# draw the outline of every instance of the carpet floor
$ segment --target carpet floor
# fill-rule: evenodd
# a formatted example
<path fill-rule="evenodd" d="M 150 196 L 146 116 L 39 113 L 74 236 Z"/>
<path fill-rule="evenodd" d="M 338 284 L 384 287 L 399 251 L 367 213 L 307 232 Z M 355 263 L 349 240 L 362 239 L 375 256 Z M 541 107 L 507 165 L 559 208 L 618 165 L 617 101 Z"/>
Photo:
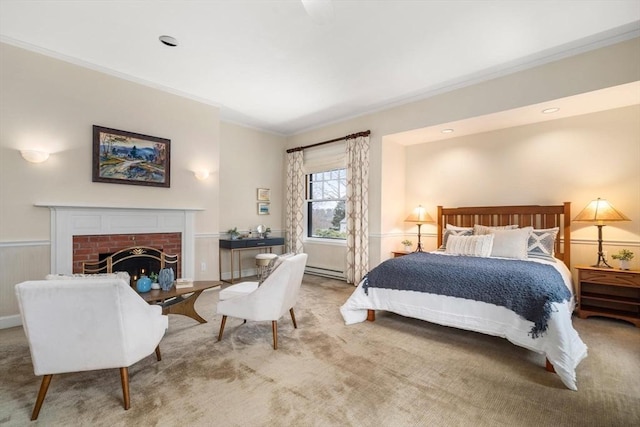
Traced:
<path fill-rule="evenodd" d="M 214 313 L 219 290 L 203 292 L 195 308 L 209 322 L 203 325 L 183 316 L 169 315 L 169 329 L 161 342 L 162 362 L 151 355 L 130 367 L 131 410 L 124 411 L 118 369 L 66 374 L 54 376 L 37 422 L 29 421 L 41 379 L 34 376 L 27 342 L 21 327 L 0 330 L 0 426 L 428 426 L 640 426 L 640 329 L 625 322 L 598 318 L 574 319 L 574 325 L 589 348 L 589 355 L 577 368 L 578 392 L 567 390 L 556 375 L 545 371 L 543 356 L 513 345 L 503 339 L 378 312 L 376 321 L 345 326 L 338 309 L 355 289 L 344 282 L 306 275 L 295 311 L 299 329 L 294 329 L 288 315 L 279 320 L 279 349 L 273 351 L 270 322 L 247 322 L 229 317 L 222 342 L 216 342 L 221 317 Z"/>

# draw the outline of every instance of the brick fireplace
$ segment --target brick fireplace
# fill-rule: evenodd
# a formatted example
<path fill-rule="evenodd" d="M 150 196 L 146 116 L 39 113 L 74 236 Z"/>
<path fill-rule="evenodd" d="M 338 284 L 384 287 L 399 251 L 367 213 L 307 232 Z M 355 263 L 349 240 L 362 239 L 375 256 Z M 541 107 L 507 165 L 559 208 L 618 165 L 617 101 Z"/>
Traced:
<path fill-rule="evenodd" d="M 154 233 L 132 234 L 88 235 L 73 236 L 73 273 L 83 273 L 82 262 L 96 262 L 120 250 L 132 247 L 150 247 L 172 255 L 178 255 L 178 259 L 181 259 L 182 237 L 181 233 L 176 232 L 174 233 Z M 179 264 L 176 277 L 182 277 Z M 131 277 L 138 274 L 135 272 L 129 271 Z"/>
<path fill-rule="evenodd" d="M 193 278 L 195 271 L 195 241 L 194 230 L 195 214 L 199 209 L 135 208 L 57 205 L 51 204 L 37 204 L 37 206 L 50 208 L 51 218 L 51 274 L 69 274 L 81 271 L 81 258 L 88 254 L 84 250 L 93 251 L 93 245 L 99 248 L 97 253 L 113 252 L 136 245 L 154 247 L 160 244 L 164 252 L 181 254 L 178 268 L 181 273 L 179 277 Z M 89 247 L 80 249 L 75 247 L 76 242 L 90 242 Z M 112 250 L 117 245 L 117 249 Z"/>

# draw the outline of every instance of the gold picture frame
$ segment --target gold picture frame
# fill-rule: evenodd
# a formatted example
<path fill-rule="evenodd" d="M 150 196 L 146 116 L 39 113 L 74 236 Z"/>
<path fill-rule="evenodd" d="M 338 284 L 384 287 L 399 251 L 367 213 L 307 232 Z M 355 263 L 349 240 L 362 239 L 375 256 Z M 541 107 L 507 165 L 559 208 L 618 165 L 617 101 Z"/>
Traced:
<path fill-rule="evenodd" d="M 257 200 L 260 201 L 270 201 L 270 189 L 266 188 L 258 188 L 257 191 Z"/>
<path fill-rule="evenodd" d="M 170 140 L 162 138 L 93 125 L 93 167 L 92 182 L 153 186 L 170 188 Z"/>

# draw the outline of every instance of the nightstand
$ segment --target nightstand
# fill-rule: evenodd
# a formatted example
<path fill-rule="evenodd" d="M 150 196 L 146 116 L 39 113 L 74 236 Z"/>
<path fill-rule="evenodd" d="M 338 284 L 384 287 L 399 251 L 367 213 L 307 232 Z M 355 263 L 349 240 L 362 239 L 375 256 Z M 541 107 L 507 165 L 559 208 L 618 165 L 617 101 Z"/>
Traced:
<path fill-rule="evenodd" d="M 411 253 L 413 252 L 401 251 L 392 251 L 392 254 L 394 258 L 400 257 Z"/>
<path fill-rule="evenodd" d="M 576 266 L 578 273 L 577 295 L 578 303 L 578 317 L 585 318 L 592 316 L 601 316 L 620 319 L 633 323 L 636 327 L 640 327 L 640 270 L 623 270 L 581 266 Z"/>

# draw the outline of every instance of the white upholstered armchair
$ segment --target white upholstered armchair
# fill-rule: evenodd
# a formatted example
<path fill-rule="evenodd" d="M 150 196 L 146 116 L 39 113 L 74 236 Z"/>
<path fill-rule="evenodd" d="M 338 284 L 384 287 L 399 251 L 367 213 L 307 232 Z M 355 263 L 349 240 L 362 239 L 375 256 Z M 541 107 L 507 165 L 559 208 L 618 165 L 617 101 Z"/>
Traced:
<path fill-rule="evenodd" d="M 120 368 L 125 411 L 130 405 L 128 367 L 156 351 L 157 360 L 161 360 L 159 344 L 168 326 L 168 320 L 159 306 L 150 306 L 122 279 L 70 279 L 68 280 L 28 281 L 16 285 L 15 289 L 20 308 L 24 330 L 28 339 L 35 375 L 44 375 L 32 415 L 32 420 L 37 419 L 53 374 L 113 368 Z"/>
<path fill-rule="evenodd" d="M 297 300 L 307 259 L 307 254 L 298 254 L 287 258 L 258 286 L 258 282 L 244 282 L 229 287 L 220 292 L 220 300 L 217 306 L 217 313 L 222 315 L 218 341 L 222 338 L 227 316 L 256 321 L 272 321 L 273 347 L 277 350 L 277 321 L 289 310 L 295 329 L 297 327 L 293 307 Z"/>

